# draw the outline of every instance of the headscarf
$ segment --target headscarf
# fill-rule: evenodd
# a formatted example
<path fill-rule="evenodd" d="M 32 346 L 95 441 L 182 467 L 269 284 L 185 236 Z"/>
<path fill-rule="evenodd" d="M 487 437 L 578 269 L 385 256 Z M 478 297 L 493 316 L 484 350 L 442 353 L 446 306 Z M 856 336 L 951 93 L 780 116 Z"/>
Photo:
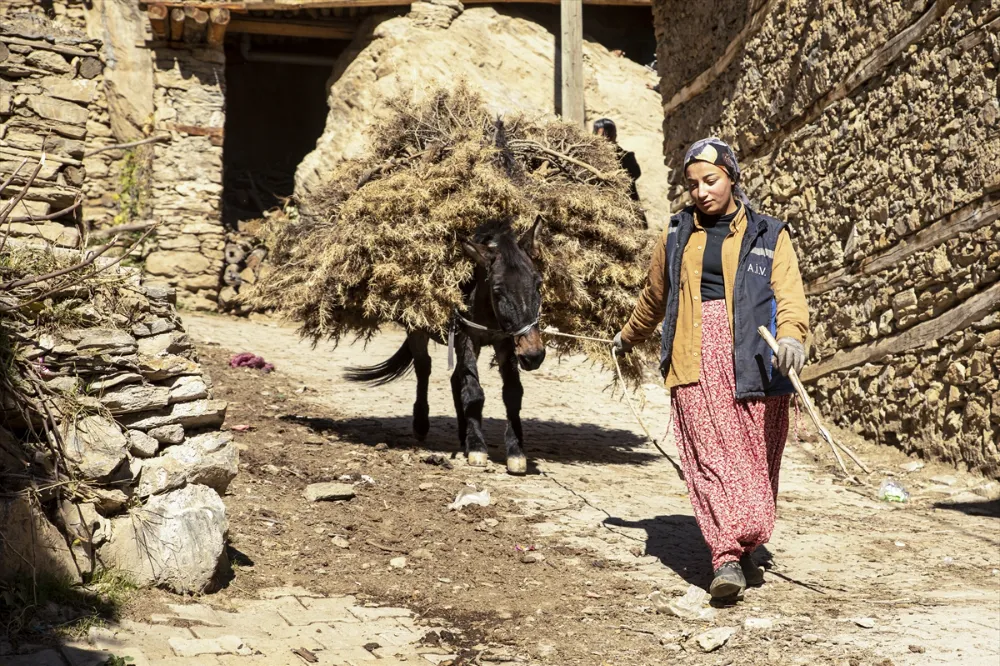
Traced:
<path fill-rule="evenodd" d="M 685 170 L 692 163 L 696 161 L 703 161 L 723 168 L 727 173 L 734 186 L 732 191 L 738 200 L 749 206 L 750 202 L 740 186 L 740 169 L 733 150 L 728 144 L 716 137 L 710 137 L 695 142 L 688 150 L 685 156 L 683 167 Z"/>

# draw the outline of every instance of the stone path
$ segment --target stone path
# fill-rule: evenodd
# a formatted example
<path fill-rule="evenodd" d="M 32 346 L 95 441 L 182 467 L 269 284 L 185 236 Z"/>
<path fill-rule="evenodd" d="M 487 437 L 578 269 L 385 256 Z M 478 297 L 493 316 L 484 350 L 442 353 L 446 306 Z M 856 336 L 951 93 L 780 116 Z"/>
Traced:
<path fill-rule="evenodd" d="M 352 596 L 320 596 L 302 588 L 268 588 L 260 590 L 258 599 L 233 599 L 234 612 L 226 612 L 201 604 L 171 604 L 171 614 L 153 614 L 148 624 L 125 621 L 115 628 L 91 628 L 88 640 L 64 644 L 59 648 L 13 657 L 0 657 L 0 666 L 101 666 L 110 656 L 133 657 L 132 666 L 294 666 L 312 663 L 320 665 L 351 666 L 376 662 L 381 666 L 437 664 L 455 657 L 440 649 L 415 645 L 431 628 L 422 620 L 420 626 L 408 609 L 360 605 Z"/>

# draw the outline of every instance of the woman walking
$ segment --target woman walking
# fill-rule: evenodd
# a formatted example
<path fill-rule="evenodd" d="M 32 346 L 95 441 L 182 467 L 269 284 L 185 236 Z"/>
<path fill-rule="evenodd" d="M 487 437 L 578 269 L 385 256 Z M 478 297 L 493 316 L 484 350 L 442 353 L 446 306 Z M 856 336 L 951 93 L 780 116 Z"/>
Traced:
<path fill-rule="evenodd" d="M 696 204 L 673 216 L 653 254 L 647 281 L 628 323 L 614 340 L 622 352 L 648 338 L 662 320 L 661 370 L 672 397 L 674 431 L 697 523 L 711 551 L 714 576 L 710 590 L 715 599 L 732 599 L 751 586 L 763 584 L 763 574 L 750 555 L 770 538 L 774 524 L 780 462 L 787 434 L 789 397 L 794 390 L 787 377 L 790 367 L 800 372 L 805 360 L 808 312 L 797 260 L 785 224 L 754 210 L 740 188 L 740 170 L 731 147 L 719 139 L 711 138 L 696 142 L 685 156 L 684 167 L 688 190 Z M 779 350 L 775 356 L 756 330 L 763 324 L 778 338 Z"/>

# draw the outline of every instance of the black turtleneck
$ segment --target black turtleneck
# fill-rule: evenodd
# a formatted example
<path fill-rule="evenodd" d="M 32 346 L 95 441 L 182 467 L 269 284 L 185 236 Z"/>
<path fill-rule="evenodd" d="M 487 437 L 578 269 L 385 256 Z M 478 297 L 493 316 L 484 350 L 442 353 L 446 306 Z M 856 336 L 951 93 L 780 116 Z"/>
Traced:
<path fill-rule="evenodd" d="M 725 292 L 721 254 L 723 241 L 731 231 L 731 224 L 738 213 L 742 204 L 737 203 L 737 209 L 733 213 L 714 217 L 700 216 L 701 223 L 705 230 L 707 235 L 703 260 L 701 283 L 701 297 L 703 301 L 721 300 L 725 298 Z"/>

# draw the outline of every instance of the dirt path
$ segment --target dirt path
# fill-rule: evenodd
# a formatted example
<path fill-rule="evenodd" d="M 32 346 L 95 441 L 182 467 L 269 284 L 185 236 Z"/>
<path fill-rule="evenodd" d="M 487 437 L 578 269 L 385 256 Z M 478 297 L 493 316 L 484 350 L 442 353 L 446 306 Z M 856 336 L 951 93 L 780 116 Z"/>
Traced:
<path fill-rule="evenodd" d="M 646 448 L 625 404 L 602 392 L 610 378 L 579 359 L 548 360 L 539 371 L 525 376 L 525 424 L 531 473 L 522 479 L 505 475 L 500 457 L 487 472 L 468 468 L 457 459 L 452 470 L 422 462 L 429 451 L 453 452 L 456 435 L 443 348 L 435 348 L 430 396 L 432 427 L 428 442 L 419 447 L 409 433 L 413 379 L 378 388 L 360 388 L 339 379 L 345 366 L 380 362 L 397 349 L 401 334 L 389 332 L 368 344 L 309 347 L 291 329 L 264 322 L 189 315 L 184 319 L 215 379 L 217 395 L 231 402 L 227 426 L 250 425 L 254 430 L 240 434 L 243 467 L 227 499 L 237 566 L 234 580 L 219 599 L 239 596 L 267 586 L 294 585 L 398 604 L 451 621 L 466 632 L 453 640 L 466 662 L 490 646 L 513 657 L 550 664 L 990 664 L 1000 663 L 1000 538 L 995 484 L 933 463 L 907 474 L 900 467 L 909 460 L 898 452 L 850 440 L 876 471 L 899 474 L 914 496 L 906 506 L 878 502 L 872 488 L 847 488 L 835 479 L 828 455 L 814 441 L 788 447 L 783 466 L 778 525 L 769 548 L 773 560 L 767 583 L 735 607 L 718 609 L 707 624 L 655 613 L 648 593 L 660 589 L 668 598 L 709 582 L 708 554 L 693 519 L 684 486 L 654 449 Z M 346 504 L 308 503 L 301 492 L 307 483 L 333 479 L 344 474 L 369 475 L 376 485 L 358 485 L 358 497 Z M 484 369 L 485 431 L 495 457 L 505 428 L 498 376 Z M 452 512 L 444 508 L 465 482 L 489 489 L 494 501 L 489 508 Z M 257 352 L 278 367 L 271 376 L 224 367 L 229 354 L 241 351 Z M 707 655 L 689 638 L 714 626 L 738 629 L 723 648 Z M 651 389 L 644 416 L 662 432 L 668 417 L 663 392 Z M 545 562 L 524 564 L 515 547 L 535 545 Z M 389 560 L 407 558 L 397 569 Z"/>

